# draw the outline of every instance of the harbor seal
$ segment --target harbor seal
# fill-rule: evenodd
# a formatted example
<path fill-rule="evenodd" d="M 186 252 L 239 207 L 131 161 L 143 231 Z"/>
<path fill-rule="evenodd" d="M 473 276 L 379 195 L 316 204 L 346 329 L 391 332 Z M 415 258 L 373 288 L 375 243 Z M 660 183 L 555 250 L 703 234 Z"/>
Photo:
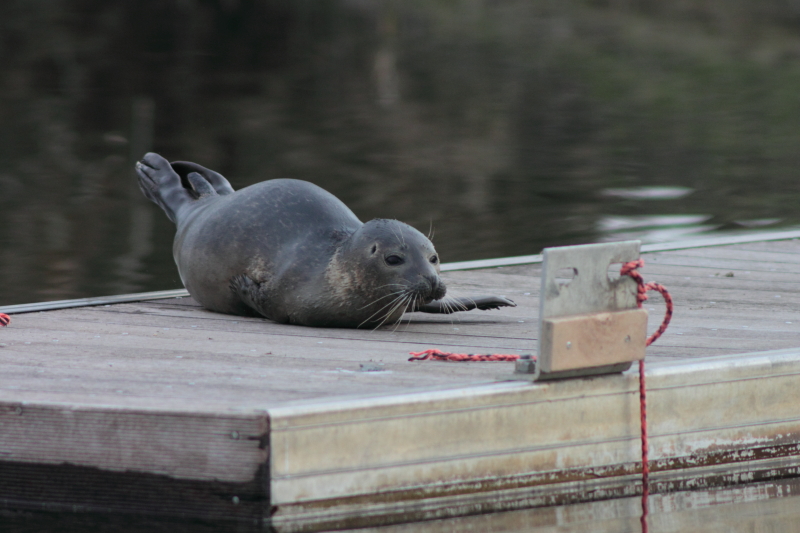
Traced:
<path fill-rule="evenodd" d="M 192 297 L 209 310 L 236 315 L 261 316 L 279 323 L 324 327 L 376 327 L 398 321 L 405 312 L 451 313 L 457 311 L 515 306 L 514 302 L 503 297 L 445 298 L 446 288 L 439 276 L 439 258 L 430 240 L 414 228 L 396 220 L 376 219 L 363 224 L 348 207 L 333 195 L 309 182 L 290 179 L 269 180 L 235 191 L 222 175 L 191 162 L 169 162 L 158 154 L 148 153 L 136 166 L 140 187 L 146 197 L 161 207 L 177 228 L 172 252 L 182 281 Z"/>

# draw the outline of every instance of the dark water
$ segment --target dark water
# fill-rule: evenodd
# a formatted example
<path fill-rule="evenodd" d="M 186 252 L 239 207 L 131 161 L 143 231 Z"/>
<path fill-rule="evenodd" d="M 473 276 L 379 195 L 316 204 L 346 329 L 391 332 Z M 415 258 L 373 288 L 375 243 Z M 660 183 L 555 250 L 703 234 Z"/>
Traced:
<path fill-rule="evenodd" d="M 797 533 L 800 522 L 800 481 L 792 478 L 766 483 L 756 483 L 716 489 L 650 496 L 649 530 L 654 533 Z M 548 507 L 354 530 L 346 533 L 582 533 L 640 533 L 640 501 L 638 497 L 554 507 Z M 94 515 L 63 513 L 0 511 L 0 526 L 5 533 L 33 533 L 52 532 L 75 533 L 91 532 L 96 533 L 258 533 L 268 530 L 259 525 L 108 515 Z"/>
<path fill-rule="evenodd" d="M 797 225 L 800 194 L 800 8 L 794 3 L 775 0 L 756 2 L 560 2 L 521 0 L 429 0 L 422 2 L 363 0 L 5 0 L 0 3 L 0 305 L 180 287 L 171 256 L 172 227 L 159 209 L 144 200 L 134 185 L 133 162 L 151 149 L 173 159 L 193 160 L 224 173 L 236 187 L 281 176 L 314 181 L 343 199 L 361 218 L 401 218 L 425 232 L 433 225 L 436 245 L 444 261 L 537 253 L 543 246 L 642 236 L 647 240 L 665 240 L 701 232 Z"/>

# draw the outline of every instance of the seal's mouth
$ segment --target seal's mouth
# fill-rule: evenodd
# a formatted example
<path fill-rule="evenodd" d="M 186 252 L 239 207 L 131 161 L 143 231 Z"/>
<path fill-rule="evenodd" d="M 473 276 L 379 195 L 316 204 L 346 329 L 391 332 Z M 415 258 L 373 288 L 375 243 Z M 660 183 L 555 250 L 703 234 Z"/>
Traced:
<path fill-rule="evenodd" d="M 435 289 L 432 293 L 431 296 L 431 300 L 439 300 L 445 297 L 446 293 L 446 286 L 445 288 L 443 284 L 439 284 L 441 285 Z"/>
<path fill-rule="evenodd" d="M 446 294 L 446 285 L 437 276 L 422 276 L 422 279 L 411 289 L 416 295 L 417 304 L 427 304 L 434 300 L 442 299 Z"/>

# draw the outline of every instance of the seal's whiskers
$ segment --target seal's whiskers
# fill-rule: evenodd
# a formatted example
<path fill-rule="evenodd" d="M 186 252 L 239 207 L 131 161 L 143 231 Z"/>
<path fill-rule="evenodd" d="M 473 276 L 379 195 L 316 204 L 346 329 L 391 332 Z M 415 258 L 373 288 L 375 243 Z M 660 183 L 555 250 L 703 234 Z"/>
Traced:
<path fill-rule="evenodd" d="M 391 314 L 391 313 L 396 307 L 396 303 L 402 299 L 406 293 L 406 290 L 394 292 L 392 295 L 397 295 L 394 299 L 380 308 L 359 324 L 357 327 L 361 327 L 363 325 L 368 322 L 382 311 L 388 307 L 393 306 L 387 314 Z"/>
<path fill-rule="evenodd" d="M 403 317 L 410 307 L 413 307 L 413 302 L 414 298 L 410 295 L 406 296 L 406 301 L 403 312 L 398 319 L 395 324 L 395 326 L 392 331 L 395 333 L 402 323 Z M 409 317 L 408 323 L 409 325 L 411 320 Z"/>
<path fill-rule="evenodd" d="M 399 328 L 402 323 L 403 319 L 403 318 L 408 310 L 408 305 L 413 305 L 413 302 L 410 302 L 407 306 L 405 312 L 400 317 L 396 323 L 394 329 L 391 331 L 396 332 Z M 408 318 L 406 325 L 406 330 L 407 330 L 411 323 L 411 318 Z"/>
<path fill-rule="evenodd" d="M 395 312 L 403 306 L 407 305 L 408 301 L 411 296 L 407 294 L 399 298 L 398 299 L 397 304 L 390 309 L 385 315 L 379 324 L 373 329 L 375 330 L 382 326 Z"/>
<path fill-rule="evenodd" d="M 391 285 L 395 285 L 399 286 L 404 287 L 404 289 L 399 290 L 377 298 L 365 305 L 359 308 L 359 310 L 364 309 L 374 304 L 383 299 L 396 295 L 401 294 L 405 291 L 405 286 L 402 284 L 389 284 Z M 383 287 L 388 286 L 387 284 Z"/>

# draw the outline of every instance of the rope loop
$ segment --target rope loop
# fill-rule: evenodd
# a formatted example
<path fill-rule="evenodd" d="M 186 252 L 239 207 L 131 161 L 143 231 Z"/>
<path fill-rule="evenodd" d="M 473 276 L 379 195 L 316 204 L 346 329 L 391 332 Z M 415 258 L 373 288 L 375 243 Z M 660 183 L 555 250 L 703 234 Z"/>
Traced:
<path fill-rule="evenodd" d="M 673 301 L 668 291 L 663 285 L 653 282 L 645 283 L 640 273 L 635 269 L 644 267 L 644 259 L 639 259 L 631 262 L 624 263 L 620 270 L 620 275 L 623 276 L 627 275 L 635 280 L 638 286 L 637 295 L 637 305 L 640 309 L 643 305 L 644 301 L 648 300 L 647 291 L 654 290 L 660 293 L 664 299 L 666 307 L 666 312 L 661 324 L 657 330 L 645 342 L 647 347 L 660 337 L 666 330 L 672 318 L 674 307 Z"/>
<path fill-rule="evenodd" d="M 8 323 L 9 325 L 11 319 L 10 319 L 9 315 L 2 313 L 0 313 L 0 327 L 8 326 Z"/>

